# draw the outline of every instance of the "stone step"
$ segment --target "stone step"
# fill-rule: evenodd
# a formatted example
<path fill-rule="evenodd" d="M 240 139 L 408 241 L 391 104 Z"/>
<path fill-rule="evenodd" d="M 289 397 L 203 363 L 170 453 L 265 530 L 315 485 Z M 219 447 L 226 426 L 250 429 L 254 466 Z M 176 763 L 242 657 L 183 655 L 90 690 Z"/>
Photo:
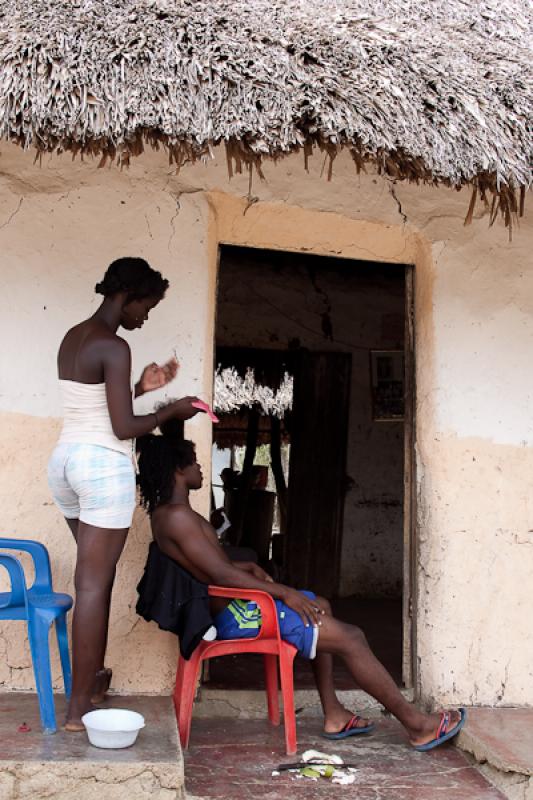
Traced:
<path fill-rule="evenodd" d="M 202 685 L 198 692 L 193 711 L 193 716 L 198 718 L 215 717 L 246 719 L 260 719 L 266 716 L 266 694 L 264 690 L 235 690 L 213 689 Z M 362 690 L 340 690 L 336 692 L 340 700 L 346 707 L 358 712 L 379 711 L 382 707 L 379 703 Z M 295 708 L 298 716 L 320 715 L 321 711 L 318 694 L 315 689 L 295 690 Z M 401 690 L 405 697 L 411 701 L 413 694 L 412 690 Z"/>
<path fill-rule="evenodd" d="M 481 772 L 511 800 L 533 800 L 533 708 L 473 708 L 468 710 L 468 720 L 457 741 L 459 747 L 473 756 Z"/>
<path fill-rule="evenodd" d="M 173 705 L 170 697 L 113 696 L 106 705 L 138 711 L 145 717 L 146 727 L 141 731 L 133 747 L 121 750 L 99 749 L 91 746 L 85 733 L 68 733 L 60 730 L 54 735 L 42 736 L 39 719 L 37 699 L 34 694 L 11 692 L 0 695 L 0 800 L 114 800 L 181 800 L 185 797 L 183 761 L 178 739 Z M 57 695 L 56 710 L 58 721 L 65 719 L 65 696 Z M 23 734 L 18 730 L 23 721 L 31 729 Z"/>

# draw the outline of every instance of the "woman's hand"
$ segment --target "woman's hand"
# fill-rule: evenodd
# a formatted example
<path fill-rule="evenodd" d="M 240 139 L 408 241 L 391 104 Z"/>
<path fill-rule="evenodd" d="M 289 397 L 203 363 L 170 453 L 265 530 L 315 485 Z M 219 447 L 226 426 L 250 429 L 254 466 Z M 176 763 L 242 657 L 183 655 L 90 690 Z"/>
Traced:
<path fill-rule="evenodd" d="M 306 626 L 313 625 L 311 626 L 321 625 L 321 619 L 322 613 L 321 609 L 317 606 L 316 602 L 300 592 L 290 587 L 284 587 L 283 595 L 280 599 L 289 607 L 298 613 Z"/>
<path fill-rule="evenodd" d="M 177 373 L 179 365 L 176 358 L 174 357 L 161 366 L 155 363 L 153 363 L 145 367 L 135 388 L 135 397 L 139 396 L 147 392 L 161 388 L 166 385 L 174 379 Z"/>
<path fill-rule="evenodd" d="M 187 420 L 201 412 L 201 410 L 192 406 L 192 403 L 198 401 L 197 396 L 188 396 L 175 401 L 170 404 L 173 412 L 173 417 L 182 420 Z"/>

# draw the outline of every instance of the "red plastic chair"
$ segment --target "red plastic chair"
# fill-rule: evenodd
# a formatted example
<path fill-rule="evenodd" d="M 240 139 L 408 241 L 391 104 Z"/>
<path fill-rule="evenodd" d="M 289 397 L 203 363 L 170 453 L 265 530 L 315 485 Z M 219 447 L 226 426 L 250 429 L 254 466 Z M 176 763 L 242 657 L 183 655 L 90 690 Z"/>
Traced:
<path fill-rule="evenodd" d="M 189 742 L 195 691 L 200 668 L 202 661 L 219 656 L 252 652 L 264 654 L 265 676 L 269 720 L 274 725 L 280 725 L 280 716 L 278 694 L 277 657 L 279 659 L 282 697 L 283 701 L 286 748 L 287 754 L 295 754 L 297 747 L 294 704 L 293 661 L 298 649 L 283 641 L 280 636 L 276 606 L 272 597 L 264 591 L 209 586 L 209 595 L 215 597 L 247 599 L 256 602 L 261 611 L 262 623 L 259 634 L 255 638 L 225 640 L 203 641 L 196 647 L 189 661 L 179 657 L 174 694 L 173 697 L 182 747 L 186 750 Z"/>

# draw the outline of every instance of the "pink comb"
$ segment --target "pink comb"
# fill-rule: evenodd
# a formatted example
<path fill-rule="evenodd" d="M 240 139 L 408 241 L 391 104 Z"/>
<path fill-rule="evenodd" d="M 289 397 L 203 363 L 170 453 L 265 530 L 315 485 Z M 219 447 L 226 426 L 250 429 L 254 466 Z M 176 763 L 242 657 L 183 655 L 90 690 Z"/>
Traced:
<path fill-rule="evenodd" d="M 194 408 L 198 408 L 206 413 L 213 423 L 218 423 L 220 419 L 216 416 L 207 403 L 201 400 L 190 403 Z"/>

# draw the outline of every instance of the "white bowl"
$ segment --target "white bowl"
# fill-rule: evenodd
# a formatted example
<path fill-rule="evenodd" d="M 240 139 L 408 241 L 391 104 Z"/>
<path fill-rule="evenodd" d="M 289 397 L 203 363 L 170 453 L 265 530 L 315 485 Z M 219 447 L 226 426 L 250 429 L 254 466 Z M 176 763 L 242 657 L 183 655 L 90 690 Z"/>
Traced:
<path fill-rule="evenodd" d="M 101 748 L 117 749 L 129 747 L 135 742 L 139 731 L 145 724 L 144 717 L 136 712 L 124 709 L 109 708 L 111 709 L 100 709 L 89 712 L 82 716 L 82 721 L 85 726 L 90 743 L 94 746 Z"/>

